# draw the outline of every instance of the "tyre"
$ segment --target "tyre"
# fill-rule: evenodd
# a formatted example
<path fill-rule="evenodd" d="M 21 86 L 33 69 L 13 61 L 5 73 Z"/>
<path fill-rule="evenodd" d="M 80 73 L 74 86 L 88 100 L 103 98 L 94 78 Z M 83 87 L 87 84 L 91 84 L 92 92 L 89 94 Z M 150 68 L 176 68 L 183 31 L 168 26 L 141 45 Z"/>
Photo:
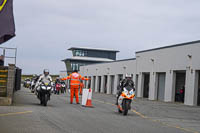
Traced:
<path fill-rule="evenodd" d="M 41 106 L 43 103 L 41 99 L 40 102 Z"/>
<path fill-rule="evenodd" d="M 43 105 L 43 98 L 40 98 L 40 104 Z"/>
<path fill-rule="evenodd" d="M 123 113 L 122 112 L 119 108 L 118 111 L 119 113 Z"/>
<path fill-rule="evenodd" d="M 124 112 L 123 110 L 123 115 L 127 115 L 128 113 L 129 108 L 129 104 L 130 104 L 128 100 L 124 100 L 123 103 L 123 108 Z"/>
<path fill-rule="evenodd" d="M 62 87 L 61 91 L 62 95 L 64 93 L 64 89 Z"/>
<path fill-rule="evenodd" d="M 45 94 L 43 104 L 45 106 L 47 106 L 48 96 L 49 95 Z"/>
<path fill-rule="evenodd" d="M 34 88 L 31 88 L 31 93 L 34 93 Z"/>

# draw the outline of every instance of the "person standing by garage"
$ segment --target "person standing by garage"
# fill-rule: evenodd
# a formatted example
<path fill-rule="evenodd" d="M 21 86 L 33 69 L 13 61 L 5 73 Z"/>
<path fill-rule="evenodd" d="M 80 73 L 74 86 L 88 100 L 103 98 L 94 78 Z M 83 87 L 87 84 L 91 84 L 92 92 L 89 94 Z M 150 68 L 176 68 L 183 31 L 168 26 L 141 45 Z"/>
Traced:
<path fill-rule="evenodd" d="M 80 87 L 81 83 L 80 80 L 90 80 L 87 78 L 83 77 L 79 74 L 77 70 L 74 70 L 72 74 L 71 73 L 68 77 L 61 79 L 64 80 L 70 80 L 70 93 L 71 91 L 70 96 L 70 104 L 74 103 L 73 102 L 74 93 L 75 93 L 76 101 L 77 104 L 79 104 L 79 98 L 78 91 Z"/>

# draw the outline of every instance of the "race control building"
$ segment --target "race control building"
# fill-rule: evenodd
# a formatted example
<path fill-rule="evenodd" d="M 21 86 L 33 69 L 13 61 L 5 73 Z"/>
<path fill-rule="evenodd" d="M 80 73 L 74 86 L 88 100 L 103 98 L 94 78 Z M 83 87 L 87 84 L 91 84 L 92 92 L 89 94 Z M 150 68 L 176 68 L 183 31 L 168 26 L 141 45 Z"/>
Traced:
<path fill-rule="evenodd" d="M 72 73 L 75 70 L 80 70 L 80 66 L 82 66 L 86 65 L 99 63 L 106 62 L 111 62 L 116 60 L 116 54 L 120 51 L 109 49 L 97 48 L 79 47 L 72 47 L 67 50 L 73 51 L 72 52 L 73 57 L 62 60 L 65 63 L 67 71 L 68 74 Z"/>
<path fill-rule="evenodd" d="M 80 67 L 80 72 L 83 76 L 91 78 L 91 81 L 88 81 L 86 86 L 90 87 L 96 92 L 111 94 L 116 94 L 117 90 L 117 86 L 122 78 L 124 78 L 126 73 L 132 74 L 133 81 L 135 82 L 136 92 L 136 96 L 139 97 L 147 98 L 150 100 L 156 100 L 168 102 L 183 102 L 186 105 L 200 105 L 200 40 L 198 41 L 188 42 L 180 44 L 173 45 L 135 52 L 136 58 L 114 61 L 106 63 L 95 64 L 83 66 Z M 184 88 L 184 97 L 182 101 L 178 98 L 180 89 Z"/>

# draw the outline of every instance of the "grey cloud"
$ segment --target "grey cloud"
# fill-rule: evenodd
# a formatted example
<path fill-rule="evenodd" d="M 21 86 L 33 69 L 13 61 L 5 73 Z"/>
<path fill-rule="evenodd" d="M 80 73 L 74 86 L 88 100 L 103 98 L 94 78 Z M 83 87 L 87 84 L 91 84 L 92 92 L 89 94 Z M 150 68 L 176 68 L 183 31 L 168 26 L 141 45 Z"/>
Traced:
<path fill-rule="evenodd" d="M 17 36 L 12 40 L 5 44 L 5 46 L 9 46 L 18 47 L 18 65 L 24 69 L 24 73 L 31 73 L 38 72 L 43 67 L 49 67 L 53 73 L 57 73 L 65 68 L 64 64 L 60 60 L 71 56 L 71 52 L 66 50 L 71 46 L 101 47 L 106 48 L 113 48 L 121 51 L 118 55 L 118 59 L 129 58 L 134 57 L 134 52 L 140 50 L 188 41 L 197 40 L 200 38 L 200 34 L 198 29 L 200 22 L 200 8 L 199 10 L 200 0 L 195 0 L 191 1 L 185 0 L 139 0 L 125 0 L 127 1 L 119 0 L 61 0 L 57 1 L 53 0 L 21 0 L 19 1 L 14 1 L 16 25 L 16 32 Z"/>

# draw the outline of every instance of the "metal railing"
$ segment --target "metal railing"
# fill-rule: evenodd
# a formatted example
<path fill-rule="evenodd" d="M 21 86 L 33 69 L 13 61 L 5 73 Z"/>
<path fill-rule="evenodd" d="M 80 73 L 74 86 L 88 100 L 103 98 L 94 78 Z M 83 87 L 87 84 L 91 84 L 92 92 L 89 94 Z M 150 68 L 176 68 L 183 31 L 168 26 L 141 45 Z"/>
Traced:
<path fill-rule="evenodd" d="M 3 52 L 1 56 L 3 56 L 4 61 L 4 63 L 6 58 L 9 59 L 14 59 L 14 63 L 16 67 L 16 65 L 17 61 L 16 63 L 17 59 L 16 61 L 17 57 L 17 48 L 12 48 L 4 47 L 0 47 L 1 50 L 2 48 Z M 14 56 L 8 56 L 6 55 L 7 51 L 12 51 L 10 50 L 14 51 Z M 12 62 L 12 64 L 13 64 L 13 63 Z"/>

